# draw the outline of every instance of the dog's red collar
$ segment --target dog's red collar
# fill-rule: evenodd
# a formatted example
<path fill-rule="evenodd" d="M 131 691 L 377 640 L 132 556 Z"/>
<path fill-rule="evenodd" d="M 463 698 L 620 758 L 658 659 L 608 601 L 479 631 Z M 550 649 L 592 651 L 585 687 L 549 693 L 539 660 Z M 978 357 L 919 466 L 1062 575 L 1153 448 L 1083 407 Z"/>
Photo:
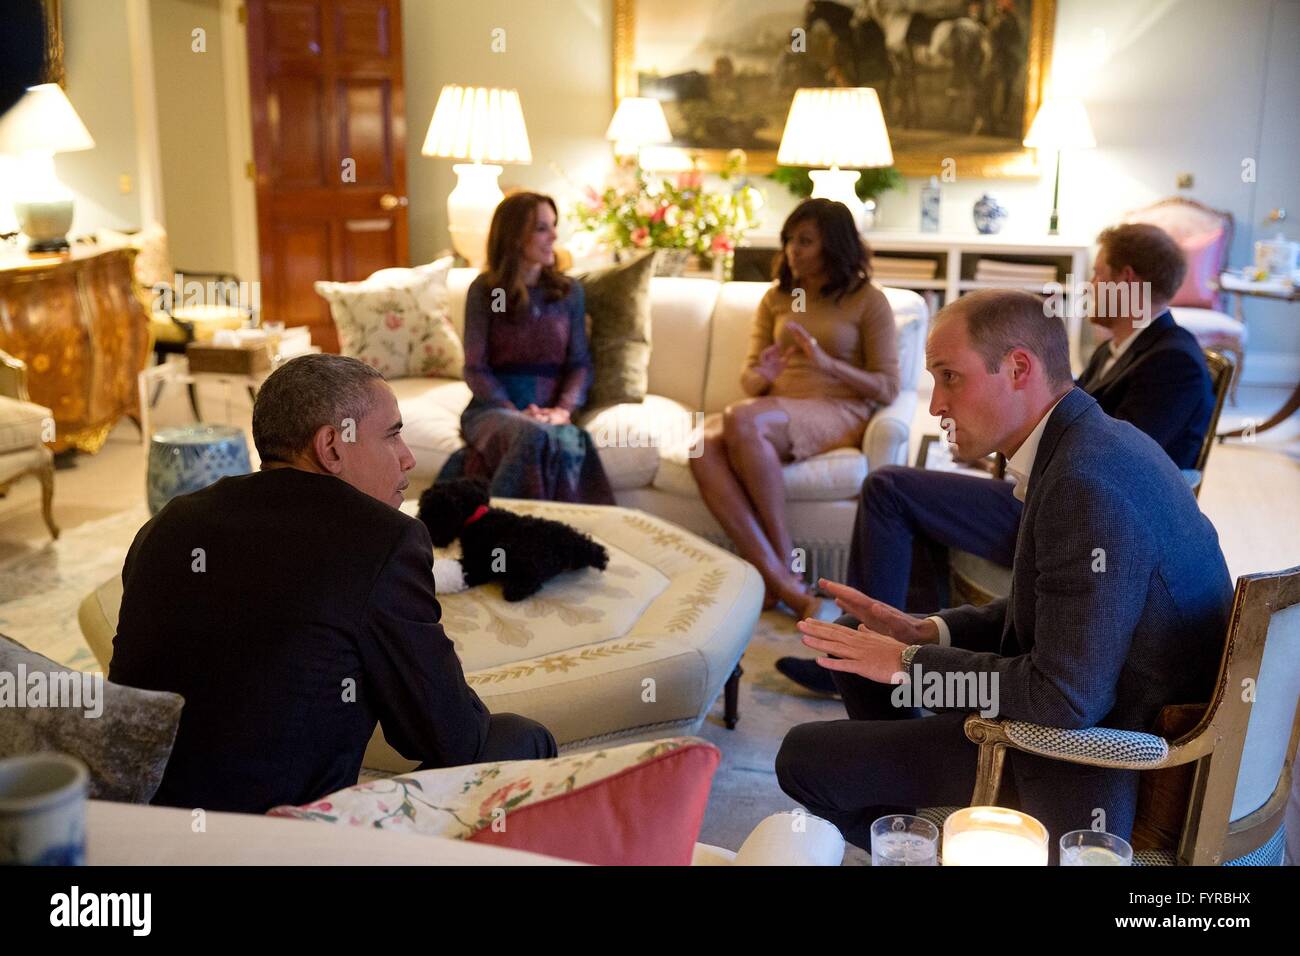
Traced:
<path fill-rule="evenodd" d="M 465 520 L 463 527 L 467 527 L 481 518 L 489 512 L 489 506 L 485 505 L 479 505 L 472 515 Z"/>

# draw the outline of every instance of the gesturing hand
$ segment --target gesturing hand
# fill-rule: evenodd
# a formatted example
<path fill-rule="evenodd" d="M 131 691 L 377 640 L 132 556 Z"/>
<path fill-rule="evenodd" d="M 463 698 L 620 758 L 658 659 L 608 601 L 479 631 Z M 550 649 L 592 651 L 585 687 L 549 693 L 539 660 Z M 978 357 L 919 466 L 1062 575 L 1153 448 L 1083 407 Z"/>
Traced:
<path fill-rule="evenodd" d="M 756 372 L 761 375 L 770 383 L 774 382 L 786 365 L 786 357 L 782 349 L 774 344 L 768 346 L 760 353 L 759 360 L 753 367 Z"/>
<path fill-rule="evenodd" d="M 818 583 L 820 588 L 835 600 L 836 605 L 875 631 L 901 641 L 904 645 L 934 643 L 938 641 L 938 627 L 931 621 L 917 618 L 898 610 L 883 602 L 875 600 L 851 587 L 822 578 Z"/>
<path fill-rule="evenodd" d="M 788 320 L 784 326 L 791 334 L 794 339 L 795 347 L 806 356 L 810 364 L 822 371 L 831 371 L 834 366 L 834 359 L 818 344 L 817 339 L 813 336 L 796 321 Z"/>
<path fill-rule="evenodd" d="M 807 646 L 834 656 L 817 659 L 820 666 L 832 670 L 853 673 L 879 683 L 896 683 L 903 671 L 901 655 L 906 645 L 890 637 L 871 630 L 863 624 L 856 630 L 840 625 L 806 618 L 796 625 L 803 635 L 803 643 Z"/>

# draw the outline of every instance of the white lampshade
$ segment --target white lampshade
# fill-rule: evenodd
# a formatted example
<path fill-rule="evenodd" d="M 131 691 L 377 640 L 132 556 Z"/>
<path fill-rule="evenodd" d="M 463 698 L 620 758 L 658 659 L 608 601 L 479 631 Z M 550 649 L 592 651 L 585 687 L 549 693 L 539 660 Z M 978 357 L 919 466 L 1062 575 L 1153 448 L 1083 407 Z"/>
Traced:
<path fill-rule="evenodd" d="M 448 85 L 442 89 L 422 149 L 422 155 L 490 163 L 508 163 L 527 164 L 532 162 L 530 145 L 518 94 L 516 90 Z"/>
<path fill-rule="evenodd" d="M 1027 147 L 1038 149 L 1061 150 L 1095 148 L 1096 143 L 1087 112 L 1081 100 L 1073 97 L 1053 97 L 1045 100 L 1040 106 L 1023 143 Z"/>
<path fill-rule="evenodd" d="M 873 88 L 802 88 L 796 91 L 786 122 L 777 157 L 778 164 L 814 167 L 843 167 L 854 169 L 892 166 L 894 159 L 878 96 Z"/>
<path fill-rule="evenodd" d="M 32 153 L 49 154 L 92 149 L 96 144 L 62 89 L 56 84 L 51 83 L 30 87 L 22 98 L 0 120 L 0 153 L 19 155 Z"/>
<path fill-rule="evenodd" d="M 606 132 L 606 139 L 616 142 L 616 152 L 624 154 L 635 152 L 639 147 L 655 144 L 671 143 L 672 137 L 660 100 L 648 97 L 625 97 L 620 102 Z"/>

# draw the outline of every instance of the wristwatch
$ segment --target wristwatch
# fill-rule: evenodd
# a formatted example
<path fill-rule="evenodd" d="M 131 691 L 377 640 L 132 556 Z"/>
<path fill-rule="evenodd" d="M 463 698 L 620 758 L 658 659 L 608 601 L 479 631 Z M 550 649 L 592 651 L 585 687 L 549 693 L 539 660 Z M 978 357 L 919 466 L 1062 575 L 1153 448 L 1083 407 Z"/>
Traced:
<path fill-rule="evenodd" d="M 914 657 L 917 652 L 923 645 L 917 644 L 913 644 L 904 648 L 901 654 L 901 662 L 904 668 L 909 668 L 912 666 Z"/>

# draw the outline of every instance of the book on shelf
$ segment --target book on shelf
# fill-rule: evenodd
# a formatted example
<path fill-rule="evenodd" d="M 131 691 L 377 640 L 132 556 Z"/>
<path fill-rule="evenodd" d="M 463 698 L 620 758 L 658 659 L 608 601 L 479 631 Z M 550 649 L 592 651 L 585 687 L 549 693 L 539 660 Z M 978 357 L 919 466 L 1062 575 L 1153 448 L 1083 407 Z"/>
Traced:
<path fill-rule="evenodd" d="M 986 259 L 979 259 L 976 264 L 974 277 L 976 281 L 991 281 L 1021 283 L 1025 284 L 1054 282 L 1058 278 L 1056 265 L 1044 264 L 1020 263 Z"/>
<path fill-rule="evenodd" d="M 871 260 L 872 275 L 878 278 L 908 279 L 915 280 L 932 280 L 937 277 L 938 261 L 931 259 L 917 259 L 875 256 Z"/>

